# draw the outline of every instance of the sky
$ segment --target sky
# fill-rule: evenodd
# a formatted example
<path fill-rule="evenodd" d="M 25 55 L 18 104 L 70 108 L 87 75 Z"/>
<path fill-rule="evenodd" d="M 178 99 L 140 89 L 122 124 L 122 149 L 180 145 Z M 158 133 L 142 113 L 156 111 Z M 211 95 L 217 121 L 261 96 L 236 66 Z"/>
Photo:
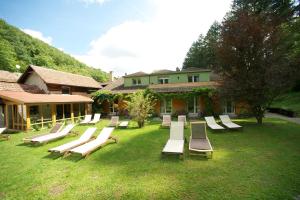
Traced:
<path fill-rule="evenodd" d="M 26 33 L 47 43 L 71 55 L 77 59 L 88 65 L 102 70 L 108 72 L 112 70 L 115 76 L 121 76 L 139 71 L 150 72 L 154 70 L 163 69 L 175 70 L 176 67 L 181 67 L 187 52 L 193 43 L 201 33 L 205 35 L 211 24 L 215 21 L 221 22 L 226 13 L 230 10 L 231 0 L 25 0 L 0 0 L 0 18 L 17 27 Z"/>

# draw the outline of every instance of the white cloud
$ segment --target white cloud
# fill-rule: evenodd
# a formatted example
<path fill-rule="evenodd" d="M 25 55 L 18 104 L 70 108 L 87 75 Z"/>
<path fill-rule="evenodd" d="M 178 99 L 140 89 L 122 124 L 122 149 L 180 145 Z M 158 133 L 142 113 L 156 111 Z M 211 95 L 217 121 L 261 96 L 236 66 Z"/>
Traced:
<path fill-rule="evenodd" d="M 138 71 L 143 71 L 150 72 L 157 69 L 174 69 L 177 67 L 181 67 L 185 56 L 193 41 L 197 39 L 200 33 L 205 34 L 212 23 L 216 20 L 220 22 L 230 7 L 231 0 L 153 0 L 155 12 L 152 18 L 146 21 L 127 21 L 111 28 L 104 34 L 90 43 L 90 49 L 85 55 L 75 55 L 76 58 L 89 65 L 108 71 L 113 70 L 117 75 L 122 76 L 125 72 L 130 73 Z"/>
<path fill-rule="evenodd" d="M 24 32 L 32 36 L 33 37 L 43 41 L 44 42 L 50 45 L 52 44 L 52 37 L 48 36 L 44 36 L 42 32 L 30 29 L 20 29 Z"/>
<path fill-rule="evenodd" d="M 79 1 L 84 3 L 88 5 L 93 4 L 100 4 L 100 5 L 110 0 L 79 0 Z"/>

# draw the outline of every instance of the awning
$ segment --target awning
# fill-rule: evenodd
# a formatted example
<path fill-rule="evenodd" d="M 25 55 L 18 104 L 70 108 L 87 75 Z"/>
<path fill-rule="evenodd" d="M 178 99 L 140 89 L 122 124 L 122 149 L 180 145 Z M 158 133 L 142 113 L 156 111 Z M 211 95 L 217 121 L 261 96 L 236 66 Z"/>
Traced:
<path fill-rule="evenodd" d="M 0 91 L 0 92 L 0 97 L 3 99 L 7 100 L 21 104 L 33 104 L 62 103 L 92 103 L 93 101 L 91 98 L 79 95 L 72 95 L 52 94 L 36 94 L 25 92 L 2 91 Z"/>

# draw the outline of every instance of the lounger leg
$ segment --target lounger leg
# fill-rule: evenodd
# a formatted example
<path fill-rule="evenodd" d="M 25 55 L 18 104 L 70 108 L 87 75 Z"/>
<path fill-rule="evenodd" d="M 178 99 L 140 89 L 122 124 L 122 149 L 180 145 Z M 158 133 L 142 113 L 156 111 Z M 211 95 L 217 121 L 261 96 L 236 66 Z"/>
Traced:
<path fill-rule="evenodd" d="M 65 154 L 64 152 L 63 158 L 65 158 L 71 155 L 71 153 L 70 152 L 66 152 Z"/>
<path fill-rule="evenodd" d="M 116 137 L 111 136 L 110 139 L 114 140 L 116 144 L 117 142 L 118 144 L 118 138 Z"/>
<path fill-rule="evenodd" d="M 213 151 L 211 151 L 211 160 L 213 157 Z"/>

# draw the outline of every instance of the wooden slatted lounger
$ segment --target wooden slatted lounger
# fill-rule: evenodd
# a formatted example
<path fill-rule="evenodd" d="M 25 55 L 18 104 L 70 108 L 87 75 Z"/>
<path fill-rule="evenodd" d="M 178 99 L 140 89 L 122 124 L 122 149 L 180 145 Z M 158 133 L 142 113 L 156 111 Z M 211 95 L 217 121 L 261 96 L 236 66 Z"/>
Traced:
<path fill-rule="evenodd" d="M 49 134 L 34 138 L 30 141 L 33 143 L 37 143 L 42 144 L 58 139 L 62 138 L 66 136 L 71 133 L 71 131 L 75 126 L 75 124 L 70 124 L 68 125 L 62 130 L 56 133 Z"/>
<path fill-rule="evenodd" d="M 91 122 L 92 115 L 85 115 L 84 121 L 83 119 L 80 123 L 81 124 L 89 124 L 87 123 Z"/>
<path fill-rule="evenodd" d="M 94 116 L 93 120 L 87 123 L 90 124 L 95 124 L 99 122 L 100 120 L 101 114 L 99 113 L 95 113 Z"/>
<path fill-rule="evenodd" d="M 90 141 L 93 135 L 97 128 L 93 127 L 90 127 L 83 133 L 79 139 L 75 140 L 59 146 L 57 147 L 52 148 L 48 150 L 48 151 L 52 153 L 56 153 L 63 154 L 69 150 L 71 150 L 71 149 L 86 143 Z"/>
<path fill-rule="evenodd" d="M 23 142 L 26 143 L 32 142 L 33 139 L 36 138 L 47 135 L 52 134 L 54 134 L 60 131 L 63 126 L 63 124 L 61 123 L 56 123 L 51 129 L 48 133 L 41 134 L 30 137 L 23 138 Z"/>
<path fill-rule="evenodd" d="M 111 119 L 110 124 L 107 126 L 112 127 L 117 127 L 119 124 L 119 116 L 112 116 Z"/>
<path fill-rule="evenodd" d="M 93 140 L 87 143 L 77 147 L 70 150 L 66 155 L 67 156 L 71 154 L 78 154 L 82 156 L 82 157 L 86 157 L 91 153 L 99 148 L 103 146 L 109 142 L 109 139 L 111 139 L 115 141 L 117 144 L 117 139 L 111 136 L 112 133 L 114 129 L 113 127 L 106 127 L 102 129 L 102 130 L 95 140 Z"/>

